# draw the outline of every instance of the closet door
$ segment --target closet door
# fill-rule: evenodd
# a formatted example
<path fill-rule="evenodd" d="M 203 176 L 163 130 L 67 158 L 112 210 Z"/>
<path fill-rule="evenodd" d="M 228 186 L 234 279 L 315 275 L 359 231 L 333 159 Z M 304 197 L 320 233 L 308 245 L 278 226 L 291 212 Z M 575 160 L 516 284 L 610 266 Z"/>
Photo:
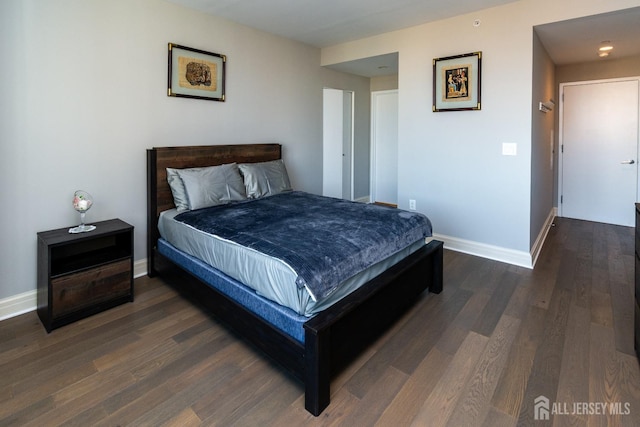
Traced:
<path fill-rule="evenodd" d="M 398 174 L 398 90 L 382 91 L 372 92 L 372 154 L 371 183 L 372 201 L 394 205 L 398 204 L 397 186 Z"/>
<path fill-rule="evenodd" d="M 353 141 L 353 92 L 326 88 L 323 91 L 323 195 L 337 198 L 352 199 L 352 163 Z"/>

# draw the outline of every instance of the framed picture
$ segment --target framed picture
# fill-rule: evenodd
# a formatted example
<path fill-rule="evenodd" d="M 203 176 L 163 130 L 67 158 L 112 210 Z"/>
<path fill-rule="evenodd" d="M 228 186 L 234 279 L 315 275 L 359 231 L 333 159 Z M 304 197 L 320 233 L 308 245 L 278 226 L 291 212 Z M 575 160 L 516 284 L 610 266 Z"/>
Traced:
<path fill-rule="evenodd" d="M 482 52 L 476 52 L 467 54 L 433 59 L 433 112 L 450 111 L 481 110 L 481 68 Z"/>
<path fill-rule="evenodd" d="M 225 74 L 226 56 L 219 54 L 169 43 L 168 48 L 168 96 L 192 98 L 219 101 L 225 101 Z"/>

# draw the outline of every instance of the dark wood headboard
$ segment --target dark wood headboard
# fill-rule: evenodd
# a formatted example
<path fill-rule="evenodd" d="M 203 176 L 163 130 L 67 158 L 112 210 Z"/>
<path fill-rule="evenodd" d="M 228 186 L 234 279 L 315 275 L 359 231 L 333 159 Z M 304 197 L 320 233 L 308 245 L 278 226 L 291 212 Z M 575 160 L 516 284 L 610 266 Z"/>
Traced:
<path fill-rule="evenodd" d="M 281 159 L 281 144 L 249 144 L 243 145 L 184 146 L 180 147 L 156 147 L 147 150 L 147 244 L 148 274 L 153 277 L 155 270 L 155 247 L 159 234 L 157 225 L 159 216 L 161 212 L 175 207 L 172 194 L 167 181 L 166 168 L 186 168 L 212 166 L 231 163 L 253 163 Z"/>

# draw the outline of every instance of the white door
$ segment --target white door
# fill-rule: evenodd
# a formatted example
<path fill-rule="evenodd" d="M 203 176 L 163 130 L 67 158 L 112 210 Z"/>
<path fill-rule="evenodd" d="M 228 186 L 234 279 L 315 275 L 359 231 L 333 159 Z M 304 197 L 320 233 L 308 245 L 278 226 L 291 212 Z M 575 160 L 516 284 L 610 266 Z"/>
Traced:
<path fill-rule="evenodd" d="M 353 112 L 353 97 L 354 93 L 351 91 L 343 91 L 343 122 L 342 155 L 342 198 L 349 200 L 353 200 L 353 181 L 352 177 L 353 159 Z"/>
<path fill-rule="evenodd" d="M 353 107 L 353 92 L 324 88 L 323 93 L 323 195 L 331 197 L 351 199 L 352 185 L 352 154 L 353 134 L 352 129 Z"/>
<path fill-rule="evenodd" d="M 638 177 L 638 98 L 639 84 L 636 80 L 613 80 L 561 85 L 561 94 L 563 98 L 560 121 L 561 125 L 561 147 L 562 163 L 560 216 L 599 222 L 630 226 L 634 225 L 634 203 L 637 199 Z"/>
<path fill-rule="evenodd" d="M 371 137 L 372 145 L 371 189 L 372 201 L 395 205 L 398 204 L 397 186 L 398 170 L 398 90 L 382 91 L 372 92 L 372 133 Z"/>

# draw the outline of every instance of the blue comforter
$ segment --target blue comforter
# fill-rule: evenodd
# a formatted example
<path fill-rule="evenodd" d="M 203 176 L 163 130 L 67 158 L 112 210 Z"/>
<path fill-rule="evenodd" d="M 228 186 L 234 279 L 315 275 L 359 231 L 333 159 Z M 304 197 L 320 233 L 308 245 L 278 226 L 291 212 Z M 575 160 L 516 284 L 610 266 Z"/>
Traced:
<path fill-rule="evenodd" d="M 428 218 L 421 214 L 392 208 L 325 197 L 294 191 L 254 200 L 224 205 L 181 213 L 175 219 L 203 231 L 237 243 L 282 260 L 296 271 L 298 287 L 306 287 L 315 301 L 329 295 L 345 280 L 417 241 L 431 235 L 432 227 Z"/>

